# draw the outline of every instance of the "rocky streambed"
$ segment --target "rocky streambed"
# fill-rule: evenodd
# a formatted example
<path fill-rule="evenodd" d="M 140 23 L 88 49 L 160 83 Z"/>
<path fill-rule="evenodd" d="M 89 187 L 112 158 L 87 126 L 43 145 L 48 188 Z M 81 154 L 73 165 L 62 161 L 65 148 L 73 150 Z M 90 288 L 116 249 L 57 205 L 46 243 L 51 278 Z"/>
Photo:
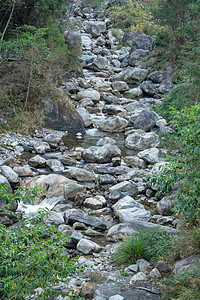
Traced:
<path fill-rule="evenodd" d="M 145 176 L 158 170 L 160 165 L 165 164 L 166 149 L 163 149 L 158 132 L 173 132 L 165 120 L 151 110 L 152 104 L 162 100 L 163 95 L 172 87 L 171 76 L 172 67 L 168 64 L 163 71 L 152 71 L 151 63 L 154 59 L 154 48 L 151 37 L 136 32 L 125 34 L 122 41 L 125 45 L 132 45 L 118 49 L 118 42 L 112 33 L 110 20 L 105 18 L 104 9 L 96 10 L 76 4 L 70 23 L 80 22 L 81 30 L 69 30 L 65 32 L 66 37 L 70 36 L 80 43 L 82 50 L 81 62 L 84 76 L 63 83 L 61 89 L 72 99 L 86 130 L 86 134 L 78 132 L 70 134 L 66 131 L 58 131 L 50 129 L 36 130 L 34 137 L 8 133 L 1 136 L 0 159 L 0 185 L 7 184 L 10 192 L 18 186 L 43 188 L 43 192 L 37 202 L 29 205 L 20 203 L 17 210 L 26 212 L 27 217 L 30 212 L 36 213 L 39 208 L 47 208 L 51 211 L 45 222 L 47 226 L 55 225 L 57 229 L 66 233 L 70 238 L 67 248 L 71 255 L 80 255 L 79 264 L 87 264 L 84 274 L 70 277 L 67 284 L 63 282 L 56 288 L 69 292 L 73 290 L 78 293 L 82 290 L 83 297 L 97 300 L 144 299 L 160 299 L 160 285 L 146 279 L 159 277 L 163 267 L 161 263 L 153 269 L 148 262 L 141 260 L 126 269 L 126 277 L 122 274 L 123 269 L 117 268 L 111 262 L 111 256 L 119 242 L 131 234 L 151 227 L 160 226 L 167 230 L 174 230 L 177 222 L 171 212 L 173 204 L 169 199 L 155 197 L 156 189 L 147 185 Z M 11 225 L 15 221 L 8 215 L 0 215 L 0 223 Z M 143 63 L 143 57 L 150 62 L 146 68 Z M 136 282 L 137 287 L 134 291 L 132 287 Z"/>

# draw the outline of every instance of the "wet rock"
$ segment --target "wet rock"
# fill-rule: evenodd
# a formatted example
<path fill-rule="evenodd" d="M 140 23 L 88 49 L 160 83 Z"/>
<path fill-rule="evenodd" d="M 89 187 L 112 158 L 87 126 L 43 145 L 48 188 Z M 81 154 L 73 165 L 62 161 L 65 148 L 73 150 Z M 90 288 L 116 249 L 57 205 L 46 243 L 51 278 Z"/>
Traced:
<path fill-rule="evenodd" d="M 99 55 L 99 56 L 96 57 L 91 65 L 92 66 L 93 66 L 100 70 L 106 70 L 108 67 L 108 63 L 107 58 Z"/>
<path fill-rule="evenodd" d="M 139 158 L 140 157 L 134 156 L 126 156 L 125 158 L 124 156 L 124 161 L 127 165 L 132 167 L 133 168 L 135 167 L 144 169 L 145 167 L 146 169 L 146 164 L 144 160 Z"/>
<path fill-rule="evenodd" d="M 131 117 L 129 120 L 133 125 L 133 127 L 137 129 L 141 129 L 145 131 L 149 131 L 151 129 L 155 126 L 158 119 L 158 115 L 154 112 L 146 109 L 140 112 L 137 117 L 133 119 Z"/>
<path fill-rule="evenodd" d="M 81 107 L 77 108 L 77 111 L 82 118 L 83 120 L 84 126 L 87 127 L 91 125 L 92 123 L 92 121 L 89 113 L 84 107 Z"/>
<path fill-rule="evenodd" d="M 60 161 L 61 161 L 61 163 L 68 166 L 72 166 L 76 164 L 76 160 L 72 158 L 66 154 L 58 154 L 60 155 L 56 155 L 55 158 Z"/>
<path fill-rule="evenodd" d="M 69 239 L 68 238 L 66 245 L 65 243 L 65 247 L 69 248 L 70 249 L 76 249 L 76 247 L 78 243 L 82 238 L 83 240 L 83 235 L 79 232 L 75 230 L 71 229 L 72 230 L 68 229 L 70 230 L 66 230 L 64 231 L 65 237 L 66 235 Z"/>
<path fill-rule="evenodd" d="M 112 158 L 117 156 L 121 156 L 121 152 L 119 148 L 117 146 L 109 144 L 107 144 L 101 147 L 93 146 L 92 146 L 88 148 L 83 151 L 83 159 L 87 162 L 93 162 L 102 163 L 111 162 Z"/>
<path fill-rule="evenodd" d="M 110 115 L 117 115 L 117 114 L 125 112 L 125 109 L 120 105 L 116 105 L 110 104 L 112 105 L 105 105 L 102 111 L 104 113 Z M 116 117 L 112 117 L 115 118 L 111 120 L 111 118 L 107 119 L 101 126 L 103 128 L 104 124 L 106 129 L 105 131 L 108 131 L 108 127 L 110 123 L 111 125 L 111 126 L 115 127 L 116 125 L 116 121 L 119 121 L 115 119 L 117 118 Z M 120 129 L 119 130 L 120 132 Z"/>
<path fill-rule="evenodd" d="M 153 132 L 151 132 L 147 133 L 142 130 L 135 130 L 132 134 L 128 135 L 125 141 L 125 146 L 130 149 L 139 151 L 147 149 L 151 147 L 156 147 L 160 145 L 160 143 L 158 135 Z"/>
<path fill-rule="evenodd" d="M 109 118 L 105 121 L 103 125 L 101 125 L 101 130 L 109 132 L 123 132 L 128 125 L 128 121 L 126 119 L 116 116 L 115 117 Z"/>
<path fill-rule="evenodd" d="M 124 81 L 115 81 L 112 83 L 112 87 L 114 90 L 118 90 L 120 92 L 124 92 L 129 90 L 129 88 L 126 82 Z"/>
<path fill-rule="evenodd" d="M 95 243 L 89 240 L 85 239 L 81 239 L 78 243 L 77 246 L 77 250 L 78 250 L 83 253 L 86 254 L 90 254 L 94 252 L 100 252 L 102 249 L 102 247 Z"/>
<path fill-rule="evenodd" d="M 107 144 L 112 144 L 112 145 L 116 144 L 116 141 L 114 139 L 107 137 L 103 137 L 105 138 L 102 138 L 98 141 L 96 145 L 99 146 L 103 146 Z"/>
<path fill-rule="evenodd" d="M 69 177 L 73 179 L 74 178 L 79 181 L 84 182 L 91 182 L 95 181 L 95 176 L 93 172 L 88 171 L 84 169 L 82 169 L 75 167 L 70 167 L 66 170 L 65 175 L 66 173 L 67 177 Z"/>
<path fill-rule="evenodd" d="M 126 196 L 135 196 L 138 192 L 138 190 L 136 184 L 132 183 L 128 181 L 124 181 L 120 183 L 115 185 L 110 188 L 109 189 L 109 199 L 113 200 L 117 200 Z"/>
<path fill-rule="evenodd" d="M 84 99 L 84 98 L 88 98 L 95 102 L 98 102 L 100 100 L 100 96 L 99 92 L 93 89 L 86 89 L 88 90 L 84 90 L 79 92 L 78 91 L 77 98 L 78 101 Z"/>
<path fill-rule="evenodd" d="M 3 176 L 4 175 L 6 177 L 11 184 L 15 184 L 19 183 L 19 177 L 18 175 L 11 167 L 7 166 L 0 166 L 0 170 Z"/>
<path fill-rule="evenodd" d="M 46 159 L 40 156 L 41 155 L 37 155 L 33 157 L 28 160 L 29 165 L 33 167 L 44 167 L 46 163 Z"/>
<path fill-rule="evenodd" d="M 83 98 L 83 99 L 79 101 L 79 105 L 82 107 L 93 106 L 94 104 L 94 102 L 89 98 Z"/>
<path fill-rule="evenodd" d="M 21 177 L 29 177 L 33 176 L 33 172 L 31 168 L 27 166 L 17 166 L 12 169 Z"/>
<path fill-rule="evenodd" d="M 125 110 L 129 112 L 135 112 L 140 111 L 145 108 L 145 105 L 137 101 L 133 101 L 135 102 L 132 102 L 128 104 L 125 106 Z"/>
<path fill-rule="evenodd" d="M 143 93 L 143 92 L 140 87 L 136 88 L 131 89 L 123 94 L 124 97 L 130 99 L 137 99 L 141 97 L 142 97 Z"/>
<path fill-rule="evenodd" d="M 64 176 L 56 174 L 50 174 L 48 175 L 41 175 L 28 179 L 27 179 L 22 182 L 22 186 L 29 188 L 35 188 L 33 187 L 41 188 L 42 190 L 42 196 L 45 196 L 49 198 L 56 197 L 62 195 L 63 195 L 63 191 L 64 185 L 65 185 L 70 182 L 71 184 L 73 181 L 69 179 Z"/>
<path fill-rule="evenodd" d="M 83 212 L 83 211 L 76 209 L 70 209 L 72 210 L 67 210 L 65 213 L 65 218 L 69 225 L 70 224 L 74 224 L 75 222 L 79 222 L 83 223 L 88 226 L 91 226 L 95 228 L 105 230 L 107 227 L 105 223 L 100 218 L 91 216 L 86 213 Z"/>
<path fill-rule="evenodd" d="M 64 171 L 64 167 L 62 163 L 59 160 L 55 159 L 48 159 L 46 162 L 46 164 L 50 169 L 51 170 L 55 173 L 62 173 Z"/>
<path fill-rule="evenodd" d="M 103 196 L 99 195 L 96 195 L 98 196 L 87 198 L 85 199 L 84 204 L 86 207 L 94 209 L 99 209 L 105 206 L 107 202 L 105 198 Z"/>
<path fill-rule="evenodd" d="M 86 188 L 82 185 L 76 183 L 70 182 L 72 183 L 69 183 L 65 185 L 64 186 L 64 196 L 66 200 L 74 200 L 74 197 L 75 199 L 77 193 L 84 192 L 86 192 Z"/>

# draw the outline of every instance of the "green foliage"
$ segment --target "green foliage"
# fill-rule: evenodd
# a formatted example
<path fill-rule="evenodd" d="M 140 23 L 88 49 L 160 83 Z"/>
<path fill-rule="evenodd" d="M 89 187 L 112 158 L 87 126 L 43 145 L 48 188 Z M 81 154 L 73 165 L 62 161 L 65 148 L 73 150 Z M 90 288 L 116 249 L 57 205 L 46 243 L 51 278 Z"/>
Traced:
<path fill-rule="evenodd" d="M 115 28 L 120 28 L 126 31 L 136 31 L 151 35 L 155 34 L 158 30 L 158 26 L 154 24 L 152 24 L 152 21 L 151 16 L 149 12 L 148 7 L 138 2 L 132 1 L 131 0 L 129 5 L 122 6 L 118 6 L 109 8 L 108 13 L 109 18 L 111 19 L 112 25 Z"/>
<path fill-rule="evenodd" d="M 185 272 L 178 275 L 170 276 L 164 284 L 164 292 L 162 296 L 163 300 L 177 299 L 186 300 L 195 300 L 199 299 L 200 291 L 200 262 L 199 260 L 198 267 L 190 271 Z"/>
<path fill-rule="evenodd" d="M 1 262 L 0 267 L 0 299 L 23 299 L 26 294 L 26 296 L 34 293 L 34 289 L 39 287 L 43 289 L 42 294 L 37 293 L 38 299 L 55 299 L 59 295 L 64 294 L 60 291 L 53 290 L 54 285 L 71 273 L 75 273 L 79 269 L 74 265 L 77 259 L 71 259 L 68 254 L 65 253 L 65 245 L 67 241 L 67 237 L 61 232 L 56 231 L 54 226 L 47 228 L 42 222 L 49 214 L 45 211 L 41 211 L 37 214 L 28 219 L 18 215 L 18 225 L 7 228 L 3 225 L 0 225 L 0 258 Z M 9 201 L 19 201 L 27 199 L 31 199 L 36 190 L 28 190 L 22 189 L 15 192 L 15 194 L 11 195 L 7 193 L 5 188 L 0 188 L 0 199 L 6 199 Z"/>
<path fill-rule="evenodd" d="M 159 173 L 149 177 L 149 183 L 155 185 L 159 186 L 159 194 L 165 194 L 169 196 L 172 194 L 175 183 L 178 185 L 178 192 L 173 196 L 176 202 L 175 210 L 176 210 L 178 214 L 182 214 L 186 217 L 190 219 L 190 221 L 194 220 L 199 214 L 200 210 L 200 168 L 199 170 L 200 162 L 200 138 L 199 140 L 200 132 L 200 104 L 197 103 L 189 108 L 185 108 L 179 112 L 179 111 L 173 109 L 172 113 L 173 119 L 172 123 L 176 131 L 174 135 L 179 152 L 177 156 L 170 156 L 168 159 L 170 164 L 161 169 Z"/>
<path fill-rule="evenodd" d="M 173 241 L 176 235 L 174 232 L 164 231 L 158 227 L 156 228 L 151 228 L 132 235 L 132 236 L 128 238 L 123 242 L 120 245 L 117 249 L 112 258 L 115 264 L 119 265 L 135 263 L 138 259 L 142 258 L 152 263 L 156 261 L 160 257 L 164 255 L 172 247 Z"/>

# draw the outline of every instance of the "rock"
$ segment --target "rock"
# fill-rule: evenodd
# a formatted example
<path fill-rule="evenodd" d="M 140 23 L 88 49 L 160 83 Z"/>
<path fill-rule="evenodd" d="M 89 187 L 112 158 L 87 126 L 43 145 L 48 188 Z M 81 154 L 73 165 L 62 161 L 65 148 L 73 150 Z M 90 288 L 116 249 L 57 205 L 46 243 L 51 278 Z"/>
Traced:
<path fill-rule="evenodd" d="M 133 265 L 129 265 L 127 268 L 127 270 L 128 270 L 135 273 L 138 271 L 138 265 L 136 264 L 131 264 Z"/>
<path fill-rule="evenodd" d="M 151 270 L 152 268 L 151 269 L 151 264 L 147 261 L 144 259 L 138 259 L 136 263 L 137 263 L 138 267 L 140 272 L 144 272 L 145 273 Z"/>
<path fill-rule="evenodd" d="M 107 58 L 99 55 L 100 56 L 97 56 L 94 60 L 91 65 L 92 66 L 96 67 L 98 70 L 106 70 L 108 67 L 108 63 Z"/>
<path fill-rule="evenodd" d="M 107 227 L 105 223 L 100 218 L 96 217 L 90 216 L 82 211 L 77 209 L 70 209 L 72 210 L 67 210 L 65 213 L 65 217 L 66 221 L 70 224 L 74 224 L 76 222 L 80 222 L 86 224 L 87 226 L 91 226 L 96 228 L 98 229 L 105 230 Z"/>
<path fill-rule="evenodd" d="M 186 271 L 193 270 L 191 269 L 198 268 L 198 262 L 200 258 L 199 254 L 198 256 L 193 256 L 186 258 L 183 259 L 175 262 L 174 267 L 172 273 L 175 274 L 180 274 Z"/>
<path fill-rule="evenodd" d="M 77 111 L 81 117 L 82 117 L 83 121 L 85 127 L 89 127 L 92 123 L 92 121 L 89 113 L 84 107 L 81 107 L 77 108 Z"/>
<path fill-rule="evenodd" d="M 123 132 L 128 125 L 128 121 L 125 119 L 118 116 L 114 116 L 116 117 L 109 118 L 100 126 L 101 130 L 109 132 Z"/>
<path fill-rule="evenodd" d="M 73 179 L 74 178 L 79 181 L 84 182 L 91 182 L 95 181 L 95 176 L 93 172 L 87 171 L 87 170 L 75 167 L 70 167 L 66 170 L 65 174 L 69 177 Z"/>
<path fill-rule="evenodd" d="M 99 92 L 93 89 L 86 89 L 88 90 L 83 90 L 79 92 L 78 92 L 77 96 L 77 100 L 79 101 L 85 98 L 88 98 L 95 102 L 98 102 L 100 100 L 100 96 Z"/>
<path fill-rule="evenodd" d="M 130 285 L 131 285 L 138 281 L 146 281 L 147 279 L 147 278 L 146 274 L 142 272 L 139 272 L 137 273 L 131 277 L 130 281 Z"/>
<path fill-rule="evenodd" d="M 90 33 L 94 38 L 100 36 L 100 31 L 98 27 L 94 24 L 89 23 L 85 28 L 85 32 Z"/>
<path fill-rule="evenodd" d="M 4 176 L 0 174 L 0 186 L 7 185 L 7 191 L 8 193 L 12 193 L 12 189 L 10 184 L 7 178 Z"/>
<path fill-rule="evenodd" d="M 61 154 L 57 155 L 54 157 L 60 161 L 65 165 L 70 166 L 72 166 L 76 164 L 76 160 L 72 158 L 66 154 Z"/>
<path fill-rule="evenodd" d="M 90 254 L 94 252 L 100 252 L 102 249 L 102 247 L 101 247 L 97 244 L 89 240 L 85 239 L 82 239 L 78 242 L 77 246 L 77 250 L 85 254 L 86 256 L 86 254 Z"/>
<path fill-rule="evenodd" d="M 138 231 L 134 230 L 129 222 L 125 223 L 123 223 L 117 224 L 113 226 L 109 229 L 106 237 L 108 241 L 114 242 L 123 240 L 128 237 L 126 236 L 130 236 Z"/>
<path fill-rule="evenodd" d="M 139 84 L 143 81 L 144 81 L 147 76 L 149 72 L 147 69 L 143 69 L 138 67 L 133 68 L 129 67 L 127 69 L 122 71 L 116 75 L 112 77 L 112 80 L 115 81 L 124 81 L 128 83 L 129 84 Z"/>
<path fill-rule="evenodd" d="M 48 159 L 46 162 L 46 164 L 50 169 L 51 170 L 55 173 L 62 173 L 64 170 L 65 169 L 63 165 L 59 160 L 55 159 Z"/>
<path fill-rule="evenodd" d="M 99 146 L 103 146 L 107 144 L 112 144 L 112 145 L 116 144 L 116 141 L 114 139 L 107 137 L 103 137 L 105 138 L 102 138 L 98 141 L 96 145 Z"/>
<path fill-rule="evenodd" d="M 125 110 L 132 113 L 135 112 L 133 113 L 140 111 L 145 108 L 146 108 L 145 105 L 137 101 L 133 101 L 135 102 L 132 102 L 128 104 L 125 106 Z"/>
<path fill-rule="evenodd" d="M 135 167 L 144 169 L 145 167 L 146 169 L 146 164 L 144 160 L 139 158 L 140 157 L 134 156 L 127 156 L 123 158 L 125 163 L 129 166 L 131 166 L 133 168 Z"/>
<path fill-rule="evenodd" d="M 50 151 L 50 147 L 48 143 L 46 142 L 38 141 L 34 141 L 33 143 L 33 147 L 36 152 L 40 154 L 43 154 L 47 152 L 48 151 Z"/>
<path fill-rule="evenodd" d="M 171 270 L 167 262 L 163 261 L 161 261 L 161 260 L 157 262 L 155 268 L 157 268 L 160 273 L 164 273 L 172 271 Z"/>
<path fill-rule="evenodd" d="M 55 225 L 57 228 L 60 224 L 64 224 L 65 223 L 64 219 L 62 215 L 62 213 L 55 212 L 53 211 L 49 211 L 48 214 L 48 216 L 44 218 L 44 222 L 46 226 L 47 225 L 49 227 L 53 225 Z"/>
<path fill-rule="evenodd" d="M 136 118 L 130 118 L 129 120 L 133 125 L 133 127 L 137 129 L 141 129 L 145 131 L 149 131 L 155 126 L 158 119 L 158 115 L 155 112 L 145 109 L 141 111 Z"/>
<path fill-rule="evenodd" d="M 65 246 L 66 247 L 70 249 L 76 249 L 76 247 L 78 243 L 83 237 L 83 235 L 79 232 L 75 230 L 71 229 L 72 230 L 68 229 L 70 230 L 64 230 L 65 236 L 69 237 Z"/>
<path fill-rule="evenodd" d="M 130 168 L 126 166 L 111 167 L 103 165 L 99 165 L 99 166 L 94 167 L 94 172 L 99 174 L 103 174 L 108 175 L 106 174 L 116 175 L 120 175 L 128 173 L 130 170 L 131 172 L 131 168 Z"/>
<path fill-rule="evenodd" d="M 92 45 L 92 41 L 89 37 L 85 35 L 81 35 L 81 37 L 82 47 L 88 49 L 86 50 L 90 50 Z"/>
<path fill-rule="evenodd" d="M 162 215 L 169 216 L 173 214 L 173 211 L 172 210 L 175 204 L 175 201 L 165 197 L 161 199 L 157 204 L 156 208 L 158 212 Z"/>
<path fill-rule="evenodd" d="M 28 188 L 35 188 L 33 187 L 41 188 L 42 190 L 42 195 L 47 197 L 49 198 L 56 197 L 62 195 L 63 195 L 63 191 L 64 185 L 66 185 L 68 183 L 72 183 L 73 181 L 69 179 L 64 176 L 56 174 L 50 174 L 48 175 L 41 175 L 34 177 L 30 179 L 27 179 L 22 182 L 22 186 Z"/>
<path fill-rule="evenodd" d="M 79 89 L 75 82 L 73 81 L 70 81 L 62 83 L 62 87 L 63 87 L 65 93 L 70 96 L 70 94 L 75 93 L 79 91 Z"/>
<path fill-rule="evenodd" d="M 147 149 L 151 147 L 156 147 L 160 145 L 159 139 L 158 135 L 153 132 L 151 132 L 147 133 L 141 130 L 135 130 L 132 134 L 128 135 L 125 141 L 125 146 L 130 149 L 139 151 Z"/>
<path fill-rule="evenodd" d="M 128 181 L 124 181 L 115 185 L 110 188 L 109 189 L 109 199 L 113 200 L 117 200 L 126 196 L 135 196 L 138 192 L 138 190 L 136 184 L 132 183 Z"/>
<path fill-rule="evenodd" d="M 107 144 L 101 147 L 93 146 L 92 146 L 88 148 L 83 151 L 83 159 L 87 162 L 91 162 L 102 163 L 111 162 L 112 158 L 117 156 L 121 156 L 121 152 L 119 148 L 117 146 L 109 144 Z"/>
<path fill-rule="evenodd" d="M 20 166 L 17 166 L 12 169 L 21 177 L 29 177 L 33 176 L 33 172 L 31 168 L 27 166 L 22 166 L 24 167 Z"/>
<path fill-rule="evenodd" d="M 146 57 L 150 54 L 150 51 L 141 49 L 138 49 L 132 52 L 131 53 L 129 56 L 128 62 L 130 66 L 134 67 L 135 66 L 139 64 L 140 63 L 140 59 Z"/>
<path fill-rule="evenodd" d="M 158 88 L 156 84 L 151 81 L 147 80 L 148 81 L 143 81 L 141 85 L 140 84 L 140 88 L 144 91 L 145 94 L 146 92 L 146 95 L 151 96 L 155 96 L 157 94 L 158 90 Z"/>
<path fill-rule="evenodd" d="M 70 99 L 65 95 L 63 91 L 59 90 L 59 101 L 58 98 L 55 102 L 55 98 L 45 98 L 43 101 L 43 113 L 44 117 L 45 127 L 48 128 L 56 130 L 68 131 L 70 133 L 74 133 L 81 132 L 83 135 L 85 132 L 83 122 L 73 105 Z"/>
<path fill-rule="evenodd" d="M 164 76 L 163 71 L 155 71 L 151 73 L 150 73 L 147 78 L 149 80 L 153 81 L 155 83 L 161 83 L 163 79 Z"/>
<path fill-rule="evenodd" d="M 79 31 L 76 30 L 73 28 L 68 29 L 68 30 L 64 32 L 64 37 L 67 44 L 69 48 L 70 49 L 75 48 L 73 49 L 77 48 L 75 49 L 81 49 L 81 45 L 82 39 Z"/>
<path fill-rule="evenodd" d="M 134 31 L 132 32 L 128 32 L 124 34 L 122 41 L 122 45 L 127 45 L 132 46 L 133 51 L 137 49 L 150 50 L 152 49 L 152 37 L 145 34 Z"/>
<path fill-rule="evenodd" d="M 99 187 L 101 187 L 101 185 L 108 184 L 116 184 L 117 182 L 116 178 L 113 176 L 109 174 L 104 174 L 106 175 L 98 175 L 97 180 L 97 184 L 98 182 Z"/>
<path fill-rule="evenodd" d="M 114 105 L 110 104 L 112 105 L 105 105 L 102 111 L 104 113 L 108 115 L 117 115 L 117 114 L 126 112 L 124 108 L 120 105 Z M 116 125 L 116 121 L 118 121 L 118 119 L 117 120 L 115 116 L 112 120 L 112 122 L 110 118 L 106 120 L 102 126 L 103 128 L 103 125 L 107 123 L 111 123 L 112 126 L 115 126 Z M 118 118 L 120 117 L 116 117 Z M 106 131 L 108 131 L 107 129 Z M 120 132 L 120 129 L 119 130 Z"/>
<path fill-rule="evenodd" d="M 150 212 L 145 209 L 138 208 L 136 207 L 132 207 L 134 208 L 123 209 L 117 210 L 115 215 L 119 218 L 120 222 L 129 222 L 135 220 L 142 220 L 146 221 L 150 218 L 151 214 Z"/>
<path fill-rule="evenodd" d="M 58 131 L 54 133 L 51 133 L 45 136 L 44 141 L 50 144 L 57 144 L 57 145 L 61 143 L 62 141 L 63 136 L 67 134 L 66 133 L 61 131 L 58 132 Z"/>
<path fill-rule="evenodd" d="M 127 196 L 117 201 L 112 207 L 113 210 L 116 215 L 119 210 L 126 209 L 136 207 L 142 209 L 144 209 L 144 206 L 135 200 L 131 197 L 129 196 Z"/>
<path fill-rule="evenodd" d="M 105 198 L 103 196 L 99 195 L 96 195 L 98 196 L 87 198 L 85 199 L 84 204 L 86 207 L 94 209 L 99 209 L 105 206 L 107 202 Z"/>
<path fill-rule="evenodd" d="M 79 106 L 84 107 L 90 106 L 94 106 L 94 102 L 89 98 L 83 98 L 83 99 L 79 101 Z"/>
<path fill-rule="evenodd" d="M 29 165 L 33 167 L 44 167 L 46 163 L 46 159 L 40 156 L 41 155 L 37 155 L 33 157 L 28 160 Z"/>
<path fill-rule="evenodd" d="M 135 88 L 131 89 L 123 94 L 124 97 L 130 99 L 137 99 L 142 97 L 143 96 L 143 92 L 140 87 Z"/>
<path fill-rule="evenodd" d="M 18 175 L 11 167 L 3 165 L 4 166 L 0 166 L 0 170 L 2 174 L 3 175 L 4 175 L 11 184 L 15 184 L 19 183 L 19 177 Z"/>
<path fill-rule="evenodd" d="M 172 82 L 170 78 L 167 78 L 163 80 L 160 85 L 158 91 L 163 94 L 166 93 L 168 93 L 173 86 Z"/>
<path fill-rule="evenodd" d="M 82 287 L 81 293 L 84 298 L 89 299 L 93 299 L 94 294 L 95 292 L 96 286 L 94 282 L 85 282 Z"/>
<path fill-rule="evenodd" d="M 64 196 L 66 200 L 74 200 L 77 194 L 77 193 L 84 192 L 84 193 L 86 192 L 86 188 L 82 185 L 72 182 L 65 184 L 64 187 Z"/>
<path fill-rule="evenodd" d="M 125 298 L 119 295 L 116 295 L 109 297 L 109 300 L 124 300 Z"/>
<path fill-rule="evenodd" d="M 159 156 L 159 149 L 157 148 L 149 148 L 151 149 L 147 149 L 142 151 L 137 154 L 139 158 L 141 158 L 148 163 L 152 164 L 159 163 L 160 166 L 160 161 L 162 160 Z"/>
<path fill-rule="evenodd" d="M 126 82 L 124 81 L 115 81 L 112 83 L 112 87 L 114 90 L 118 90 L 120 92 L 124 92 L 129 90 L 129 88 Z"/>
<path fill-rule="evenodd" d="M 152 278 L 156 278 L 161 277 L 161 275 L 157 268 L 155 268 L 151 270 L 149 274 L 150 277 Z"/>

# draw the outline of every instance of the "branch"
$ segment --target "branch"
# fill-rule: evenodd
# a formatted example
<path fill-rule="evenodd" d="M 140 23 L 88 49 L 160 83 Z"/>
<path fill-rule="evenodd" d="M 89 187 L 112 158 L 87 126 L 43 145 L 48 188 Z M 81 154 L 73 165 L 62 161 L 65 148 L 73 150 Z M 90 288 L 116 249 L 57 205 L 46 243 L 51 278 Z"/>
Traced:
<path fill-rule="evenodd" d="M 5 27 L 1 37 L 1 40 L 5 39 L 4 38 L 4 36 L 8 27 L 12 17 L 14 11 L 15 5 L 15 1 L 17 0 L 13 0 L 13 4 L 11 12 L 8 20 Z"/>

